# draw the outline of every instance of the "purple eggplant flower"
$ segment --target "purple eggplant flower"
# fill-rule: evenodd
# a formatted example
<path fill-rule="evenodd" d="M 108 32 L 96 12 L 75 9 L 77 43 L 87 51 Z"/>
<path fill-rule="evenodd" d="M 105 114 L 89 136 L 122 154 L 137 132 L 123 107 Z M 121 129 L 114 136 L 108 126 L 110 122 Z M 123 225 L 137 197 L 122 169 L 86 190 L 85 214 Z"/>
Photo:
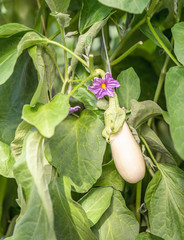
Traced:
<path fill-rule="evenodd" d="M 113 88 L 121 86 L 120 85 L 118 81 L 113 79 L 110 73 L 106 73 L 104 79 L 98 78 L 94 78 L 93 85 L 93 86 L 88 87 L 88 91 L 89 90 L 95 94 L 98 99 L 102 98 L 106 95 L 113 97 L 114 93 L 114 92 Z"/>
<path fill-rule="evenodd" d="M 73 113 L 79 110 L 80 108 L 80 106 L 76 106 L 74 107 L 70 107 L 69 112 L 69 114 Z"/>

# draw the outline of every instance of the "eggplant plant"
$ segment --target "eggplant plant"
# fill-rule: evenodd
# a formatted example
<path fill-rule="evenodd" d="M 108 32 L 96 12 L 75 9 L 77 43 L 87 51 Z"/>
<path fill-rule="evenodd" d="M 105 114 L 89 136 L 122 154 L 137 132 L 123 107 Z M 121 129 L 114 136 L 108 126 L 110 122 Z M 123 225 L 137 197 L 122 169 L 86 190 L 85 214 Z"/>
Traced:
<path fill-rule="evenodd" d="M 168 240 L 184 240 L 184 100 L 184 0 L 44 0 L 24 1 L 18 0 L 10 1 L 2 0 L 0 4 L 0 153 L 0 239 L 15 240 Z"/>

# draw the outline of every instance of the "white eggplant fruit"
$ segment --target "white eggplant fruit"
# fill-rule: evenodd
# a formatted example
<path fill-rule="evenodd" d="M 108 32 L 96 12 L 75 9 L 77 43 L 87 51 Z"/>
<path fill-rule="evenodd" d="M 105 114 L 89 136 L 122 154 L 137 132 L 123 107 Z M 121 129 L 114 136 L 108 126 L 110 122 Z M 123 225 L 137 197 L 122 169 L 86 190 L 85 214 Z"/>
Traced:
<path fill-rule="evenodd" d="M 145 162 L 140 148 L 134 137 L 131 132 L 126 122 L 126 120 L 119 132 L 110 136 L 110 142 L 112 154 L 117 170 L 124 180 L 130 183 L 136 183 L 143 179 L 145 174 Z"/>

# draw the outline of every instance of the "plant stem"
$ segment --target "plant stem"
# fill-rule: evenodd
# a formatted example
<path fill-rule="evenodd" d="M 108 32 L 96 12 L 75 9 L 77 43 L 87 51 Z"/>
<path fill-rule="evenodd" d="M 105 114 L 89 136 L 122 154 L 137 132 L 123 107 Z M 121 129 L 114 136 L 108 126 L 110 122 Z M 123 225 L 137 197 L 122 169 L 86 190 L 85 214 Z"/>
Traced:
<path fill-rule="evenodd" d="M 60 30 L 59 30 L 48 38 L 51 40 L 52 40 L 57 36 L 60 34 Z"/>
<path fill-rule="evenodd" d="M 63 49 L 69 53 L 84 65 L 87 67 L 88 67 L 88 64 L 85 62 L 87 61 L 85 61 L 77 55 L 72 51 L 66 47 L 59 43 L 51 40 L 46 41 L 51 44 L 55 45 Z"/>
<path fill-rule="evenodd" d="M 44 31 L 46 37 L 47 35 L 47 33 L 45 24 L 44 19 L 42 13 L 41 16 L 41 20 Z M 37 4 L 39 9 L 39 11 L 41 7 L 40 2 L 41 1 L 37 0 Z"/>
<path fill-rule="evenodd" d="M 105 52 L 106 58 L 106 64 L 108 68 L 108 71 L 111 75 L 112 73 L 111 72 L 111 68 L 109 59 L 107 50 L 105 38 L 104 33 L 104 27 L 102 27 L 102 38 Z"/>
<path fill-rule="evenodd" d="M 156 160 L 149 147 L 147 143 L 143 137 L 141 136 L 139 136 L 142 141 L 144 144 L 150 156 L 155 164 L 160 171 L 159 165 Z"/>
<path fill-rule="evenodd" d="M 94 58 L 93 54 L 90 54 L 89 57 L 89 70 L 92 75 L 94 72 Z"/>
<path fill-rule="evenodd" d="M 139 41 L 139 42 L 135 44 L 124 53 L 118 58 L 111 62 L 111 66 L 113 66 L 119 63 L 120 62 L 130 54 L 137 48 L 144 43 L 141 41 Z"/>
<path fill-rule="evenodd" d="M 112 20 L 115 25 L 116 26 L 119 38 L 119 41 L 123 40 L 122 39 L 120 29 L 118 25 L 117 20 L 113 19 L 113 17 L 110 17 L 111 21 Z"/>
<path fill-rule="evenodd" d="M 78 91 L 79 86 L 80 87 L 89 80 L 94 78 L 95 77 L 99 76 L 98 75 L 98 73 L 97 73 L 93 75 L 91 75 L 88 77 L 83 79 L 83 81 L 74 88 L 69 94 L 70 97 L 77 89 Z"/>
<path fill-rule="evenodd" d="M 151 17 L 152 14 L 153 16 L 153 11 L 158 3 L 160 1 L 158 0 L 152 0 L 151 4 L 148 11 L 147 12 L 147 16 L 150 17 Z"/>
<path fill-rule="evenodd" d="M 140 225 L 140 214 L 139 210 L 141 205 L 141 195 L 142 185 L 142 181 L 139 181 L 136 185 L 136 217 Z"/>
<path fill-rule="evenodd" d="M 65 81 L 68 81 L 69 77 L 68 79 L 68 65 L 67 58 L 67 54 L 66 50 L 64 50 L 64 54 L 65 68 Z M 61 27 L 60 29 L 62 38 L 63 46 L 65 46 L 66 48 L 65 35 L 64 28 Z"/>
<path fill-rule="evenodd" d="M 113 61 L 117 55 L 118 55 L 121 50 L 121 49 L 126 41 L 130 38 L 137 29 L 146 22 L 146 16 L 144 17 L 133 27 L 131 31 L 127 33 L 117 47 L 114 51 L 110 58 L 110 61 Z"/>
<path fill-rule="evenodd" d="M 53 54 L 50 49 L 46 46 L 45 47 L 46 49 L 53 61 L 55 65 L 61 80 L 62 80 L 63 83 L 64 81 L 64 79 L 58 65 L 56 60 Z"/>
<path fill-rule="evenodd" d="M 150 19 L 151 18 L 147 17 L 147 23 L 150 30 L 156 39 L 165 51 L 177 66 L 182 66 L 175 58 L 172 54 L 164 44 L 155 31 L 150 21 Z"/>

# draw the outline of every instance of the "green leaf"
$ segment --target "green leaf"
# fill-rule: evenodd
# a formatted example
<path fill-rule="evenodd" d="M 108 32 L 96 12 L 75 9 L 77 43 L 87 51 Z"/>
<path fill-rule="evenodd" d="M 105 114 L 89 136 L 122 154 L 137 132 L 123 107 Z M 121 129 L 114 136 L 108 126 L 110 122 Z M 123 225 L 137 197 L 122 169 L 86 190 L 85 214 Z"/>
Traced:
<path fill-rule="evenodd" d="M 128 123 L 135 128 L 137 128 L 139 127 L 148 120 L 148 119 L 162 114 L 162 109 L 154 102 L 150 100 L 146 100 L 146 101 L 139 102 L 133 99 L 132 101 L 131 99 L 131 114 L 128 120 Z"/>
<path fill-rule="evenodd" d="M 9 177 L 13 177 L 13 166 L 15 161 L 12 155 L 11 151 L 10 146 L 0 141 L 0 175 L 1 175 L 8 178 Z"/>
<path fill-rule="evenodd" d="M 89 37 L 93 40 L 102 28 L 106 23 L 108 19 L 107 17 L 105 20 L 102 20 L 93 24 L 87 32 L 79 36 L 78 40 L 74 53 L 80 57 L 81 57 L 84 51 L 86 42 Z M 68 70 L 75 70 L 76 66 L 77 66 L 78 60 L 74 57 L 72 57 L 70 69 Z"/>
<path fill-rule="evenodd" d="M 47 52 L 46 49 L 41 46 L 35 46 L 30 49 L 29 48 L 29 53 L 33 60 L 33 62 L 38 74 L 38 79 L 39 83 L 36 91 L 31 101 L 30 105 L 33 106 L 37 103 L 37 102 L 45 104 L 48 103 L 48 91 L 51 94 L 52 85 L 55 79 L 55 66 L 53 61 L 50 56 Z M 51 51 L 53 52 L 53 48 Z"/>
<path fill-rule="evenodd" d="M 92 111 L 84 110 L 78 119 L 76 117 L 70 116 L 59 125 L 56 129 L 55 134 L 52 138 L 48 140 L 48 145 L 46 146 L 50 148 L 50 153 L 47 157 L 50 163 L 56 167 L 60 175 L 69 177 L 76 191 L 81 192 L 87 192 L 101 175 L 102 167 L 103 156 L 105 151 L 106 143 L 102 135 L 102 131 L 104 127 L 102 123 Z M 49 150 L 47 148 L 47 155 Z"/>
<path fill-rule="evenodd" d="M 79 200 L 79 202 L 86 213 L 89 221 L 90 227 L 91 227 L 97 223 L 100 218 L 110 205 L 111 199 L 113 193 L 113 189 L 109 187 L 102 187 L 98 188 L 92 188 L 83 198 Z"/>
<path fill-rule="evenodd" d="M 184 103 L 183 99 L 184 93 L 184 68 L 182 67 L 171 67 L 166 76 L 165 89 L 166 100 L 170 121 L 170 126 L 171 134 L 174 144 L 175 147 L 179 155 L 184 159 L 184 143 L 183 139 L 184 131 Z"/>
<path fill-rule="evenodd" d="M 174 41 L 174 51 L 178 60 L 183 64 L 184 64 L 184 54 L 183 56 L 184 48 L 184 44 L 183 40 L 184 36 L 184 22 L 180 22 L 180 23 L 175 24 L 173 28 L 171 30 L 173 35 Z"/>
<path fill-rule="evenodd" d="M 161 237 L 166 240 L 174 239 L 176 240 L 180 240 L 184 238 L 184 210 L 183 206 L 184 192 L 184 172 L 176 167 L 167 165 L 159 164 L 160 171 L 157 172 L 151 182 L 150 182 L 146 191 L 145 200 L 148 210 L 151 233 Z"/>
<path fill-rule="evenodd" d="M 136 240 L 163 240 L 163 238 L 161 238 L 150 233 L 144 232 L 142 233 L 141 233 L 137 236 Z"/>
<path fill-rule="evenodd" d="M 13 72 L 18 56 L 17 50 L 17 46 L 22 36 L 13 36 L 7 39 L 0 39 L 0 46 L 2 46 L 4 47 L 0 47 L 0 71 L 1 73 L 0 84 L 2 84 L 6 82 Z"/>
<path fill-rule="evenodd" d="M 30 130 L 34 127 L 25 121 L 22 121 L 17 128 L 15 133 L 15 137 L 14 139 L 11 143 L 11 147 L 12 153 L 15 159 L 16 159 L 21 155 L 23 146 L 23 142 L 25 137 L 29 131 Z"/>
<path fill-rule="evenodd" d="M 69 104 L 69 97 L 60 93 L 56 94 L 53 99 L 47 104 L 46 105 L 38 104 L 34 107 L 32 107 L 29 105 L 25 105 L 23 109 L 23 111 L 22 118 L 26 121 L 34 126 L 39 130 L 42 135 L 48 138 L 52 137 L 54 134 L 55 128 L 61 121 L 65 119 L 68 114 L 70 105 Z"/>
<path fill-rule="evenodd" d="M 48 43 L 48 42 L 47 38 L 40 34 L 33 32 L 29 32 L 25 34 L 22 38 L 17 47 L 18 55 L 21 55 L 24 50 L 38 44 L 43 44 L 47 45 Z"/>
<path fill-rule="evenodd" d="M 18 56 L 17 48 L 18 44 L 25 33 L 26 32 L 31 31 L 31 29 L 23 25 L 19 24 L 7 24 L 0 27 L 0 73 L 1 71 L 0 85 L 6 82 L 13 72 Z"/>
<path fill-rule="evenodd" d="M 160 159 L 159 160 L 160 163 L 166 163 L 174 165 L 176 165 L 176 163 L 173 157 L 165 147 L 159 138 L 153 130 L 145 124 L 145 125 L 142 126 L 140 130 L 141 135 L 142 135 L 152 150 L 157 151 L 155 152 L 160 153 L 162 154 L 162 158 Z"/>
<path fill-rule="evenodd" d="M 64 13 L 66 12 L 69 6 L 70 2 L 70 0 L 61 0 L 63 1 L 59 0 L 45 0 L 49 7 L 53 13 L 55 12 L 59 12 Z"/>
<path fill-rule="evenodd" d="M 87 91 L 87 87 L 83 85 L 84 86 L 82 86 L 76 91 L 75 92 L 72 96 L 76 99 L 84 104 L 85 108 L 92 110 L 98 110 L 97 103 L 97 99 L 93 93 L 88 90 Z"/>
<path fill-rule="evenodd" d="M 65 176 L 62 180 L 62 178 L 58 178 L 54 180 L 53 181 L 50 185 L 50 187 L 49 187 L 53 203 L 54 212 L 55 220 L 54 225 L 57 239 L 70 240 L 94 240 L 96 239 L 92 232 L 91 231 L 89 226 L 87 217 L 84 211 L 81 206 L 71 199 L 71 187 L 69 183 L 69 181 Z"/>
<path fill-rule="evenodd" d="M 83 33 L 84 31 L 95 23 L 106 18 L 110 13 L 112 9 L 112 8 L 107 7 L 103 5 L 96 0 L 83 0 L 83 3 L 80 18 L 79 23 L 79 27 L 80 33 Z"/>
<path fill-rule="evenodd" d="M 0 124 L 0 141 L 5 142 L 3 143 L 9 144 L 13 140 L 16 128 L 21 121 L 22 108 L 25 104 L 29 103 L 36 88 L 37 84 L 37 78 L 35 70 L 31 60 L 27 53 L 25 51 L 19 58 L 15 67 L 14 73 L 12 75 L 5 84 L 0 86 L 0 117 L 1 115 Z"/>
<path fill-rule="evenodd" d="M 132 67 L 128 69 L 124 71 L 123 71 L 118 75 L 117 79 L 119 82 L 121 87 L 117 88 L 117 92 L 119 101 L 121 107 L 124 107 L 129 110 L 131 106 L 130 102 L 132 98 L 133 99 L 138 100 L 138 99 L 140 95 L 140 82 L 139 78 L 133 68 Z"/>
<path fill-rule="evenodd" d="M 110 207 L 109 207 L 98 222 L 94 227 L 93 230 L 99 240 L 123 240 L 121 239 L 126 240 L 135 239 L 139 232 L 139 225 L 135 217 L 131 211 L 126 207 L 125 202 L 120 192 L 115 190 L 114 191 L 114 192 Z"/>
<path fill-rule="evenodd" d="M 102 166 L 102 174 L 95 184 L 95 186 L 108 187 L 112 187 L 116 189 L 116 190 L 123 191 L 124 186 L 125 182 L 119 174 L 118 171 L 117 171 L 113 160 L 108 163 Z"/>
<path fill-rule="evenodd" d="M 7 38 L 19 33 L 31 31 L 32 31 L 34 30 L 24 25 L 16 23 L 10 23 L 8 24 L 7 24 L 0 26 L 0 38 Z"/>
<path fill-rule="evenodd" d="M 145 9 L 149 2 L 149 0 L 140 0 L 142 1 L 136 0 L 115 0 L 117 1 L 111 0 L 98 0 L 98 1 L 107 6 L 119 9 L 123 11 L 127 11 L 128 12 L 138 14 L 138 13 L 142 13 L 144 9 Z"/>
<path fill-rule="evenodd" d="M 22 153 L 20 157 L 17 161 L 14 167 L 14 175 L 19 186 L 21 186 L 23 190 L 25 197 L 26 204 L 25 206 L 24 213 L 17 223 L 15 227 L 14 233 L 11 239 L 15 240 L 32 239 L 41 239 L 39 240 L 51 239 L 56 240 L 54 229 L 54 218 L 52 204 L 49 192 L 48 185 L 50 183 L 52 176 L 52 167 L 47 161 L 44 156 L 44 140 L 38 131 L 32 130 L 26 135 L 24 140 L 24 144 Z"/>
<path fill-rule="evenodd" d="M 145 24 L 141 26 L 140 29 L 146 36 L 150 39 L 158 46 L 162 48 L 162 47 L 158 41 L 156 39 L 150 30 L 147 24 Z M 161 40 L 164 44 L 170 51 L 172 50 L 172 46 L 169 40 L 168 39 L 159 28 L 154 28 L 155 31 Z"/>

